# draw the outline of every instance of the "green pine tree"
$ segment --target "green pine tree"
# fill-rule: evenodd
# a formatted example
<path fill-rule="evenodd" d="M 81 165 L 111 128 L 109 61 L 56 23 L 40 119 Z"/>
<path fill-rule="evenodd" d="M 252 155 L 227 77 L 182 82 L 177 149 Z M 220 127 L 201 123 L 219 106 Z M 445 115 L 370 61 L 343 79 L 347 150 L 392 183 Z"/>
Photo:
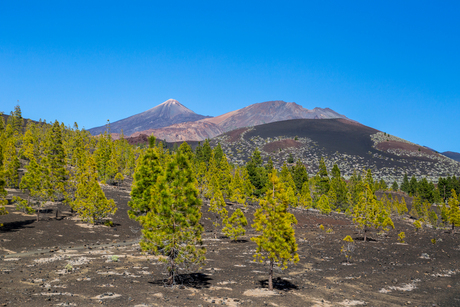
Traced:
<path fill-rule="evenodd" d="M 306 209 L 311 208 L 312 208 L 312 199 L 309 184 L 307 180 L 305 183 L 304 181 L 302 188 L 299 199 L 299 203 L 301 207 Z"/>
<path fill-rule="evenodd" d="M 183 147 L 188 147 L 187 143 L 183 143 L 176 154 L 166 165 L 162 173 L 158 175 L 154 186 L 151 190 L 150 201 L 146 215 L 136 217 L 142 227 L 143 238 L 140 243 L 142 249 L 160 256 L 159 261 L 166 263 L 169 274 L 167 284 L 173 285 L 180 266 L 190 267 L 195 264 L 203 264 L 205 257 L 205 249 L 202 245 L 201 235 L 204 230 L 200 223 L 201 215 L 201 203 L 191 162 L 188 156 L 183 154 Z"/>
<path fill-rule="evenodd" d="M 392 185 L 392 190 L 394 191 L 398 191 L 399 189 L 398 183 L 395 181 L 397 180 L 395 180 Z"/>
<path fill-rule="evenodd" d="M 128 212 L 129 217 L 137 221 L 144 216 L 150 211 L 150 205 L 152 197 L 151 189 L 153 188 L 157 181 L 158 177 L 162 175 L 164 166 L 160 151 L 163 150 L 156 145 L 156 140 L 154 136 L 150 136 L 149 139 L 149 148 L 138 159 L 138 161 L 134 175 L 131 192 L 131 200 L 127 204 L 132 208 Z"/>
<path fill-rule="evenodd" d="M 316 205 L 316 208 L 323 214 L 328 214 L 331 212 L 331 208 L 328 196 L 323 194 L 318 201 Z"/>
<path fill-rule="evenodd" d="M 402 191 L 409 194 L 409 190 L 410 190 L 408 177 L 407 173 L 405 173 L 402 184 L 401 183 L 400 190 Z"/>
<path fill-rule="evenodd" d="M 454 228 L 460 226 L 460 215 L 459 200 L 458 200 L 456 191 L 452 188 L 451 195 L 453 195 L 449 198 L 448 203 L 449 208 L 447 212 L 447 222 L 451 225 L 452 229 L 452 235 L 454 232 Z"/>
<path fill-rule="evenodd" d="M 214 235 L 215 238 L 217 238 L 217 232 L 219 228 L 223 225 L 225 225 L 224 221 L 228 218 L 228 213 L 226 209 L 226 204 L 223 197 L 221 190 L 218 188 L 214 190 L 214 195 L 210 202 L 210 206 L 208 211 L 213 213 L 214 220 L 213 221 L 213 225 L 215 230 Z"/>
<path fill-rule="evenodd" d="M 260 201 L 260 208 L 256 210 L 252 227 L 261 234 L 250 239 L 257 244 L 256 254 L 254 256 L 255 260 L 262 262 L 267 259 L 269 263 L 269 290 L 273 290 L 273 270 L 275 263 L 283 269 L 286 268 L 289 262 L 298 262 L 297 245 L 295 238 L 295 233 L 292 225 L 298 223 L 294 215 L 288 212 L 289 198 L 283 185 L 278 178 L 274 169 L 268 176 L 269 184 L 269 188 L 264 199 Z"/>
<path fill-rule="evenodd" d="M 3 164 L 4 178 L 8 187 L 15 188 L 19 186 L 19 176 L 18 172 L 20 165 L 19 159 L 16 150 L 15 141 L 13 137 L 6 140 L 6 145 L 4 149 Z"/>
<path fill-rule="evenodd" d="M 237 241 L 239 237 L 246 235 L 246 231 L 244 227 L 248 225 L 247 219 L 246 218 L 243 212 L 238 207 L 233 213 L 230 218 L 227 218 L 224 222 L 225 227 L 222 230 L 226 236 L 230 237 L 232 241 Z"/>
<path fill-rule="evenodd" d="M 296 207 L 297 205 L 297 200 L 296 193 L 297 189 L 295 183 L 289 170 L 286 164 L 287 163 L 284 163 L 281 169 L 280 175 L 279 177 L 280 181 L 284 186 L 289 199 L 289 202 L 291 206 Z"/>
<path fill-rule="evenodd" d="M 366 242 L 367 236 L 367 232 L 372 228 L 378 229 L 379 228 L 386 230 L 390 227 L 394 228 L 394 225 L 390 217 L 390 215 L 384 207 L 382 203 L 378 201 L 376 196 L 372 188 L 367 181 L 364 185 L 365 188 L 363 192 L 360 193 L 358 202 L 353 209 L 353 222 L 357 225 L 355 226 L 363 232 L 364 238 L 364 242 Z"/>
<path fill-rule="evenodd" d="M 118 210 L 112 198 L 109 201 L 106 197 L 97 180 L 98 176 L 97 171 L 97 167 L 94 159 L 91 155 L 87 161 L 85 169 L 78 180 L 77 189 L 75 195 L 75 200 L 73 204 L 73 208 L 80 216 L 83 221 L 88 223 L 97 224 L 101 222 L 110 215 L 113 215 Z"/>
<path fill-rule="evenodd" d="M 5 190 L 6 181 L 4 180 L 3 173 L 0 168 L 0 215 L 4 215 L 8 214 L 8 212 L 4 206 L 8 204 L 8 200 L 6 199 L 7 193 L 6 188 Z M 1 117 L 1 113 L 0 115 Z"/>
<path fill-rule="evenodd" d="M 330 186 L 330 181 L 325 163 L 324 159 L 322 156 L 321 159 L 319 163 L 319 170 L 317 174 L 318 180 L 317 178 L 315 190 L 316 194 L 316 198 L 318 198 L 322 196 L 320 195 L 325 195 L 329 192 Z"/>

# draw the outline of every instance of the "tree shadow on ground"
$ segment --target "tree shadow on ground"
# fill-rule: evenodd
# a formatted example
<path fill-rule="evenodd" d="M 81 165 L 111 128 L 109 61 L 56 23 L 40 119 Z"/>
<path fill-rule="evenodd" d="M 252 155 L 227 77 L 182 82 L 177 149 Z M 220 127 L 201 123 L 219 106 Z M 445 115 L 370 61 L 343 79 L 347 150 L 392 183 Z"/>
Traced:
<path fill-rule="evenodd" d="M 231 240 L 230 243 L 246 243 L 249 241 L 245 239 L 239 239 L 237 240 Z"/>
<path fill-rule="evenodd" d="M 39 211 L 40 214 L 50 214 L 54 212 L 54 210 L 52 209 L 45 208 L 47 209 L 42 208 L 35 211 Z"/>
<path fill-rule="evenodd" d="M 352 239 L 355 241 L 364 241 L 364 237 L 363 236 L 359 236 Z M 366 241 L 370 241 L 377 242 L 377 240 L 370 237 L 368 237 L 367 236 Z"/>
<path fill-rule="evenodd" d="M 176 276 L 175 285 L 176 286 L 184 286 L 191 287 L 196 289 L 207 288 L 211 285 L 210 282 L 213 279 L 202 273 L 193 273 L 191 274 L 180 274 Z M 152 284 L 157 285 L 167 286 L 166 279 L 158 279 L 160 280 L 155 280 L 148 283 Z"/>
<path fill-rule="evenodd" d="M 28 226 L 31 224 L 35 222 L 36 221 L 35 217 L 34 219 L 30 219 L 22 221 L 7 222 L 3 223 L 3 227 L 0 227 L 0 233 L 9 232 L 15 232 L 20 230 L 24 228 L 32 228 L 35 226 Z"/>
<path fill-rule="evenodd" d="M 294 284 L 287 280 L 283 280 L 282 278 L 278 277 L 273 279 L 273 288 L 277 290 L 287 291 L 290 290 L 297 290 L 299 289 L 298 286 Z M 262 288 L 268 288 L 268 279 L 264 279 L 266 280 L 259 280 L 259 282 Z"/>

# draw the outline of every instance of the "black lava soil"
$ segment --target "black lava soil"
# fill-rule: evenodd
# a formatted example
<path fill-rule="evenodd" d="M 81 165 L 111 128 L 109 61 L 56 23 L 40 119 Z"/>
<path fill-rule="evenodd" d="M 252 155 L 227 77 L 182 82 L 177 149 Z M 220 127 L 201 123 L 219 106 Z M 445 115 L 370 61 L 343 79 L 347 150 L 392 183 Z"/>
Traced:
<path fill-rule="evenodd" d="M 456 306 L 460 306 L 460 234 L 452 234 L 446 229 L 424 229 L 417 234 L 408 217 L 394 221 L 397 228 L 381 235 L 375 231 L 370 234 L 370 241 L 364 242 L 349 218 L 342 214 L 321 215 L 317 212 L 297 209 L 292 210 L 298 221 L 296 232 L 300 261 L 284 270 L 275 270 L 275 291 L 267 291 L 268 265 L 252 261 L 256 245 L 249 239 L 257 234 L 248 226 L 246 236 L 237 242 L 231 242 L 228 238 L 219 236 L 215 240 L 207 204 L 203 205 L 203 221 L 206 231 L 203 237 L 207 250 L 205 266 L 180 275 L 176 285 L 172 287 L 165 286 L 166 268 L 156 257 L 141 252 L 138 242 L 141 234 L 139 225 L 128 218 L 129 185 L 119 188 L 105 187 L 106 195 L 115 200 L 119 208 L 113 219 L 114 227 L 85 225 L 64 206 L 56 219 L 56 207 L 52 204 L 44 208 L 37 223 L 36 217 L 16 212 L 12 206 L 7 207 L 10 214 L 0 217 L 0 288 L 0 306 L 223 306 Z M 350 264 L 346 263 L 344 255 L 339 252 L 348 234 L 356 241 Z M 406 232 L 406 241 L 403 245 L 396 239 L 401 231 Z M 245 211 L 250 220 L 256 208 L 250 205 Z M 20 195 L 19 191 L 9 190 L 9 196 Z M 236 205 L 228 205 L 230 214 Z"/>

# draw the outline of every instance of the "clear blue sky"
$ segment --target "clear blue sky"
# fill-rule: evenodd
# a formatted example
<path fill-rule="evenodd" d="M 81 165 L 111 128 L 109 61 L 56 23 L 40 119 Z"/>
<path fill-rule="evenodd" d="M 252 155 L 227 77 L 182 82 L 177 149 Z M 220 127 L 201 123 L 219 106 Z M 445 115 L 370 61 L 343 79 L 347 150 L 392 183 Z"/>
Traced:
<path fill-rule="evenodd" d="M 58 120 L 67 124 L 77 123 L 87 129 L 105 124 L 107 119 L 115 121 L 149 109 L 170 98 L 176 99 L 199 114 L 216 116 L 254 103 L 272 100 L 295 102 L 306 108 L 328 107 L 366 125 L 440 151 L 460 151 L 460 1 L 164 1 L 18 1 L 0 1 L 0 110 L 8 114 L 19 101 L 24 118 Z"/>

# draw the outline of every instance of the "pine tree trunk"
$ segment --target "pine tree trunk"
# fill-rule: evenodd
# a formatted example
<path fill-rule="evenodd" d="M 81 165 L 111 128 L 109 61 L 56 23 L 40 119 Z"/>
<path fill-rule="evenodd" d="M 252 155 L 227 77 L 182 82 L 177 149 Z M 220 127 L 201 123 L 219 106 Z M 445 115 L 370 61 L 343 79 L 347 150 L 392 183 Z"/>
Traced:
<path fill-rule="evenodd" d="M 272 260 L 270 262 L 269 276 L 269 280 L 268 284 L 270 292 L 271 291 L 273 291 L 273 268 L 274 264 Z"/>
<path fill-rule="evenodd" d="M 170 266 L 169 277 L 167 283 L 168 285 L 172 286 L 174 283 L 174 269 L 175 271 L 174 261 L 172 257 L 170 257 L 170 264 L 171 268 Z"/>
<path fill-rule="evenodd" d="M 366 230 L 367 232 L 366 225 L 364 228 L 364 242 L 366 242 L 367 236 Z"/>
<path fill-rule="evenodd" d="M 41 205 L 40 201 L 38 206 L 37 213 L 37 223 L 39 221 L 40 211 Z"/>

